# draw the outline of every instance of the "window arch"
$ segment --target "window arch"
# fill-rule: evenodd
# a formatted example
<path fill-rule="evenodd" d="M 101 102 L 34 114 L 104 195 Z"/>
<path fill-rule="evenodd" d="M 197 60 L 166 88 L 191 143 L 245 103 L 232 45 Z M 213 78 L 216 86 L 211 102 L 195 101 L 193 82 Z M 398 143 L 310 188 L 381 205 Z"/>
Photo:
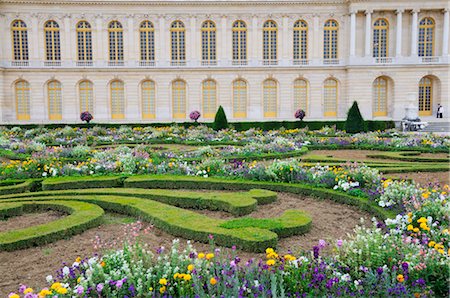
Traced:
<path fill-rule="evenodd" d="M 93 113 L 93 83 L 90 81 L 86 80 L 79 83 L 79 92 L 80 108 L 80 112 L 84 112 L 87 111 L 91 113 Z"/>
<path fill-rule="evenodd" d="M 79 22 L 78 22 L 76 30 L 77 34 L 77 42 L 78 60 L 81 61 L 92 61 L 93 57 L 92 52 L 92 29 L 90 24 L 86 21 L 81 21 Z"/>
<path fill-rule="evenodd" d="M 232 31 L 232 43 L 233 57 L 233 61 L 240 62 L 246 62 L 247 58 L 247 27 L 245 22 L 240 20 L 239 21 L 235 21 L 233 24 Z"/>
<path fill-rule="evenodd" d="M 109 39 L 109 57 L 110 61 L 123 61 L 124 56 L 123 55 L 123 28 L 121 23 L 117 21 L 114 21 L 110 22 L 108 27 Z"/>
<path fill-rule="evenodd" d="M 60 29 L 58 23 L 52 20 L 51 21 L 47 21 L 44 26 L 44 30 L 46 43 L 46 60 L 51 61 L 57 61 L 61 60 L 60 39 Z"/>
<path fill-rule="evenodd" d="M 328 20 L 325 22 L 324 29 L 324 33 L 323 58 L 326 59 L 337 59 L 338 55 L 338 33 L 339 27 L 338 23 L 334 20 Z"/>
<path fill-rule="evenodd" d="M 324 116 L 330 116 L 328 117 L 336 116 L 337 114 L 338 89 L 338 82 L 334 79 L 329 78 L 331 79 L 327 79 L 324 83 Z"/>
<path fill-rule="evenodd" d="M 202 25 L 201 31 L 202 33 L 202 60 L 205 61 L 215 61 L 216 59 L 216 25 L 211 21 L 205 21 Z"/>
<path fill-rule="evenodd" d="M 374 117 L 381 116 L 387 116 L 388 94 L 388 81 L 387 79 L 383 77 L 378 77 L 373 83 L 373 115 Z"/>
<path fill-rule="evenodd" d="M 61 120 L 62 118 L 62 102 L 61 87 L 61 83 L 58 81 L 54 80 L 49 82 L 48 81 L 47 87 L 48 107 L 49 115 L 49 119 L 52 120 Z"/>
<path fill-rule="evenodd" d="M 420 21 L 419 26 L 418 50 L 419 57 L 429 57 L 434 56 L 434 39 L 435 23 L 433 19 L 429 17 L 425 17 Z"/>
<path fill-rule="evenodd" d="M 308 92 L 308 84 L 306 80 L 302 79 L 296 79 L 294 82 L 294 108 L 295 110 L 300 109 L 305 110 L 303 111 L 307 112 Z"/>
<path fill-rule="evenodd" d="M 28 45 L 27 25 L 21 20 L 16 20 L 12 22 L 11 29 L 12 36 L 13 42 L 13 59 L 17 61 L 25 61 L 29 60 Z"/>
<path fill-rule="evenodd" d="M 176 119 L 182 119 L 186 118 L 186 83 L 182 80 L 177 80 L 172 82 L 172 98 L 173 114 L 173 118 Z"/>
<path fill-rule="evenodd" d="M 277 117 L 277 82 L 272 79 L 268 79 L 263 82 L 263 99 L 264 117 Z"/>
<path fill-rule="evenodd" d="M 376 58 L 381 58 L 388 57 L 389 37 L 389 24 L 386 19 L 377 19 L 374 24 L 373 33 L 373 57 Z"/>
<path fill-rule="evenodd" d="M 20 80 L 15 83 L 14 87 L 15 91 L 16 111 L 16 116 L 17 120 L 30 120 L 30 86 L 28 82 L 23 80 Z"/>
<path fill-rule="evenodd" d="M 215 81 L 210 79 L 211 80 L 205 80 L 202 84 L 202 106 L 203 114 L 204 118 L 208 119 L 213 118 L 217 110 L 217 85 Z"/>
<path fill-rule="evenodd" d="M 183 22 L 179 21 L 174 21 L 171 25 L 171 57 L 172 61 L 179 61 L 184 62 L 186 58 L 185 53 L 185 27 Z"/>
<path fill-rule="evenodd" d="M 145 119 L 154 119 L 156 116 L 156 108 L 155 87 L 155 82 L 151 80 L 144 80 L 141 85 L 142 107 L 142 118 Z"/>
<path fill-rule="evenodd" d="M 114 119 L 124 119 L 125 109 L 124 85 L 123 81 L 117 80 L 110 83 L 111 108 L 111 118 Z"/>
<path fill-rule="evenodd" d="M 307 56 L 308 46 L 308 24 L 303 20 L 299 20 L 294 23 L 293 38 L 293 51 L 294 55 L 292 59 L 297 60 L 307 59 L 308 55 Z"/>
<path fill-rule="evenodd" d="M 418 100 L 419 114 L 421 116 L 431 116 L 432 114 L 433 95 L 434 91 L 433 81 L 431 77 L 426 76 L 421 79 L 419 83 L 419 96 Z"/>
<path fill-rule="evenodd" d="M 270 20 L 264 23 L 263 28 L 263 59 L 265 62 L 269 62 L 276 61 L 277 59 L 277 25 L 274 21 Z"/>
<path fill-rule="evenodd" d="M 240 79 L 233 81 L 233 114 L 234 118 L 246 118 L 247 116 L 247 82 L 241 79 Z"/>
<path fill-rule="evenodd" d="M 140 41 L 141 57 L 141 61 L 154 61 L 155 59 L 155 47 L 154 28 L 153 23 L 149 21 L 143 21 L 140 26 Z"/>

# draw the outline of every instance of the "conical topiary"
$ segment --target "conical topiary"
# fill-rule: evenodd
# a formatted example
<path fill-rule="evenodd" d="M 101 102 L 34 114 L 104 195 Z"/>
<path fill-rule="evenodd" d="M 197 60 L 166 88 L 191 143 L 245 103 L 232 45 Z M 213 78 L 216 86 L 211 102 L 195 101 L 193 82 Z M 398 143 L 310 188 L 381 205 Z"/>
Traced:
<path fill-rule="evenodd" d="M 356 133 L 366 131 L 365 122 L 360 112 L 358 105 L 356 101 L 355 100 L 352 106 L 349 110 L 347 115 L 347 119 L 345 125 L 345 130 L 349 133 Z"/>
<path fill-rule="evenodd" d="M 217 131 L 220 130 L 228 128 L 228 123 L 226 115 L 224 110 L 222 106 L 219 106 L 219 108 L 217 112 L 216 111 L 215 119 L 213 125 L 213 129 Z"/>

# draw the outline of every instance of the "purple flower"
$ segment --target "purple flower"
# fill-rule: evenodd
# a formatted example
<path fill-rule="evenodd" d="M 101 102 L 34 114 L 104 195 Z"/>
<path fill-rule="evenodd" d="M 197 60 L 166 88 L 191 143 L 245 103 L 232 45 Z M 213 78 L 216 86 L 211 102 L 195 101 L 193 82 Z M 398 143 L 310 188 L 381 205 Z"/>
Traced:
<path fill-rule="evenodd" d="M 84 288 L 82 286 L 78 286 L 76 290 L 76 292 L 78 295 L 82 295 L 84 291 Z"/>
<path fill-rule="evenodd" d="M 313 254 L 315 259 L 317 259 L 319 257 L 319 253 L 320 249 L 318 246 L 314 246 L 313 249 Z"/>
<path fill-rule="evenodd" d="M 377 270 L 376 270 L 379 275 L 381 275 L 383 272 L 383 268 L 382 267 L 378 267 Z"/>
<path fill-rule="evenodd" d="M 408 272 L 408 268 L 409 266 L 407 262 L 403 262 L 402 265 L 402 267 L 403 271 L 407 273 Z"/>
<path fill-rule="evenodd" d="M 199 111 L 195 110 L 196 111 L 192 111 L 190 114 L 190 119 L 196 122 L 200 117 L 201 115 Z"/>
<path fill-rule="evenodd" d="M 27 287 L 25 285 L 21 284 L 18 290 L 20 294 L 21 293 L 25 293 L 24 292 Z"/>
<path fill-rule="evenodd" d="M 344 240 L 340 239 L 338 240 L 337 241 L 337 246 L 340 247 L 343 245 L 343 241 Z"/>
<path fill-rule="evenodd" d="M 321 239 L 319 241 L 319 248 L 321 249 L 325 248 L 325 247 L 327 244 L 325 240 Z"/>
<path fill-rule="evenodd" d="M 97 292 L 100 293 L 101 293 L 104 287 L 105 286 L 101 283 L 97 285 L 96 288 Z"/>

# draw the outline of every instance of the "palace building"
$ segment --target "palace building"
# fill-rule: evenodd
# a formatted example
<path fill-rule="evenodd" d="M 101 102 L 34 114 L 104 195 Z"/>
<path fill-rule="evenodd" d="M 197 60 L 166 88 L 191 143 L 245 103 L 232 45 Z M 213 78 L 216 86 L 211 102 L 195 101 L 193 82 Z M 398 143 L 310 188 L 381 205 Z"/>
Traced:
<path fill-rule="evenodd" d="M 77 123 L 82 111 L 92 112 L 95 122 L 159 122 L 188 121 L 190 111 L 198 110 L 202 115 L 199 121 L 212 121 L 219 105 L 223 106 L 230 121 L 272 121 L 293 120 L 296 109 L 306 110 L 306 120 L 343 120 L 353 101 L 358 101 L 364 119 L 383 120 L 401 120 L 405 114 L 405 107 L 412 104 L 418 106 L 420 117 L 425 120 L 435 116 L 438 103 L 450 107 L 449 1 L 445 0 L 218 0 L 0 0 L 0 80 L 0 123 Z M 447 108 L 443 117 L 449 117 Z"/>

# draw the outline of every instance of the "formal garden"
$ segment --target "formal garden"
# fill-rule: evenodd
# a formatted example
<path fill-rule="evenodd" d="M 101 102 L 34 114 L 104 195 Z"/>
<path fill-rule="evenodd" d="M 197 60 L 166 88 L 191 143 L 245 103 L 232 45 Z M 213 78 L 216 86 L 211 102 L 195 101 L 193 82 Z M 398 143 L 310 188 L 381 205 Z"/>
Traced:
<path fill-rule="evenodd" d="M 329 125 L 317 130 L 306 128 L 259 129 L 195 124 L 161 126 L 119 125 L 32 126 L 0 127 L 0 267 L 3 277 L 0 283 L 0 295 L 12 297 L 389 297 L 448 297 L 450 244 L 449 227 L 449 137 L 432 134 L 401 133 L 394 129 L 350 133 Z"/>

